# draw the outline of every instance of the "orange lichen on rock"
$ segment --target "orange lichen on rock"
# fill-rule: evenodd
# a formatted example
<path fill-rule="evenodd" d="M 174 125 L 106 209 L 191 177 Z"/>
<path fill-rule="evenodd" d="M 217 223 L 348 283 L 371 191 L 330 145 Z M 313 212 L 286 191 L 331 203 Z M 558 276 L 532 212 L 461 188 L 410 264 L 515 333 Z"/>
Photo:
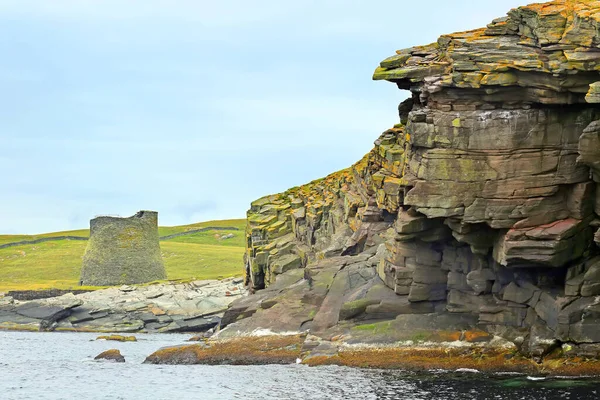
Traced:
<path fill-rule="evenodd" d="M 136 342 L 137 338 L 134 336 L 113 335 L 112 335 L 107 335 L 103 336 L 99 336 L 95 339 L 98 340 L 116 341 L 123 342 Z"/>
<path fill-rule="evenodd" d="M 93 359 L 98 360 L 104 360 L 118 362 L 125 362 L 125 358 L 121 355 L 120 351 L 116 349 L 111 349 L 101 353 Z"/>
<path fill-rule="evenodd" d="M 462 340 L 463 340 L 470 343 L 482 342 L 489 341 L 492 337 L 493 336 L 488 333 L 480 330 L 468 330 L 463 333 Z"/>
<path fill-rule="evenodd" d="M 557 360 L 549 360 L 538 364 L 530 359 L 515 355 L 512 351 L 500 349 L 478 349 L 429 348 L 425 349 L 413 348 L 360 348 L 356 349 L 345 349 L 331 356 L 321 355 L 307 358 L 303 363 L 310 366 L 333 365 L 368 368 L 401 369 L 423 371 L 434 369 L 456 370 L 466 368 L 487 372 L 513 372 L 537 374 L 549 374 L 569 376 L 594 375 L 600 374 L 600 361 L 563 359 Z"/>
<path fill-rule="evenodd" d="M 209 341 L 203 343 L 163 348 L 157 351 L 146 358 L 145 363 L 156 364 L 204 364 L 215 365 L 222 364 L 245 365 L 272 364 L 294 364 L 301 354 L 301 346 L 305 337 L 298 335 L 283 336 L 241 337 L 234 339 Z"/>

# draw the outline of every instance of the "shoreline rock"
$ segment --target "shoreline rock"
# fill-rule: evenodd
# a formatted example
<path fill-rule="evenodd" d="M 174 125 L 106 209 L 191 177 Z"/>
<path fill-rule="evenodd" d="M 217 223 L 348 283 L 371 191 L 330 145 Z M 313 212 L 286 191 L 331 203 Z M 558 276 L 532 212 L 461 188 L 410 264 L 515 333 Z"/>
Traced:
<path fill-rule="evenodd" d="M 115 362 L 119 363 L 123 363 L 125 362 L 125 358 L 123 357 L 118 349 L 111 349 L 101 353 L 94 358 L 94 360 L 103 360 Z"/>
<path fill-rule="evenodd" d="M 13 299 L 0 303 L 0 330 L 13 330 L 118 333 L 135 332 L 163 333 L 176 332 L 205 332 L 219 325 L 222 315 L 232 301 L 245 295 L 246 291 L 240 278 L 230 278 L 221 280 L 208 280 L 185 283 L 175 283 L 114 287 L 75 295 L 71 294 L 32 301 L 17 301 Z"/>
<path fill-rule="evenodd" d="M 112 335 L 107 335 L 109 336 L 99 336 L 95 339 L 98 340 L 114 341 L 123 342 L 136 342 L 137 338 L 134 336 L 113 335 Z"/>
<path fill-rule="evenodd" d="M 173 346 L 160 349 L 147 357 L 144 363 L 151 364 L 175 364 L 240 365 L 285 364 L 294 364 L 301 354 L 303 339 L 302 335 L 274 336 L 256 337 L 252 340 L 234 339 L 223 341 L 217 340 L 179 346 Z"/>
<path fill-rule="evenodd" d="M 211 340 L 198 344 L 175 346 L 160 349 L 147 357 L 144 363 L 155 364 L 179 364 L 190 365 L 195 364 L 218 365 L 301 364 L 313 367 L 329 365 L 379 369 L 399 369 L 425 372 L 438 369 L 452 371 L 468 368 L 487 373 L 506 372 L 551 376 L 600 376 L 600 360 L 592 360 L 557 353 L 539 363 L 530 358 L 519 355 L 514 346 L 507 346 L 505 342 L 498 338 L 493 342 L 483 344 L 467 343 L 461 340 L 448 342 L 424 342 L 417 344 L 391 344 L 387 345 L 349 344 L 341 340 L 329 341 L 305 334 L 248 336 Z"/>

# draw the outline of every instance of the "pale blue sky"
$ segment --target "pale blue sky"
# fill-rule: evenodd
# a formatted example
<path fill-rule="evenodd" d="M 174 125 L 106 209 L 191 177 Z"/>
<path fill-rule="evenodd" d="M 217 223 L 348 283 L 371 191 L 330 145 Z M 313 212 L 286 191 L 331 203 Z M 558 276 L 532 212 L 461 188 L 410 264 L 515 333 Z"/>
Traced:
<path fill-rule="evenodd" d="M 397 104 L 407 95 L 390 83 L 370 81 L 378 62 L 401 48 L 434 42 L 440 34 L 480 27 L 522 3 L 515 0 L 477 2 L 475 7 L 471 0 L 438 1 L 264 0 L 247 1 L 159 0 L 0 0 L 0 169 L 4 174 L 0 196 L 0 233 L 33 233 L 88 227 L 88 220 L 98 214 L 130 215 L 140 209 L 158 210 L 161 225 L 174 225 L 213 219 L 242 218 L 253 199 L 319 178 L 353 163 L 365 154 L 382 131 L 397 122 Z"/>

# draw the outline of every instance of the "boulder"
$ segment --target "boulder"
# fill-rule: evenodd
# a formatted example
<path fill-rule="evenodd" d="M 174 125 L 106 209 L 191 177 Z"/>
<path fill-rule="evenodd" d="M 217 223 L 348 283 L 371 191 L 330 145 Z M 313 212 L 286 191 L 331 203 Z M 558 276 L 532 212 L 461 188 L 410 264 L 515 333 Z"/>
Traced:
<path fill-rule="evenodd" d="M 94 360 L 102 360 L 123 363 L 125 362 L 125 358 L 123 357 L 118 349 L 111 349 L 101 353 L 94 358 Z"/>

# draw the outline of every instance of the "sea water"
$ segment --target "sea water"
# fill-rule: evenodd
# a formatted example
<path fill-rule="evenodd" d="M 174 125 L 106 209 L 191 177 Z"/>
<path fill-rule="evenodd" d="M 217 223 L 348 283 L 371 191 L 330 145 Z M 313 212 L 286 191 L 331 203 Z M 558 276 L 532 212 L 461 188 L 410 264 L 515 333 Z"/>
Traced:
<path fill-rule="evenodd" d="M 449 371 L 431 371 L 427 373 L 413 373 L 401 371 L 360 369 L 330 366 L 313 368 L 301 365 L 229 366 L 180 365 L 176 366 L 143 364 L 145 357 L 161 347 L 184 343 L 189 335 L 172 334 L 136 335 L 138 341 L 125 343 L 94 340 L 98 334 L 84 333 L 54 333 L 0 332 L 0 399 L 112 399 L 355 399 L 536 399 L 562 399 L 583 400 L 600 398 L 600 379 L 554 379 L 505 374 L 487 375 L 471 370 Z M 125 363 L 94 361 L 94 357 L 103 351 L 117 347 L 126 359 Z"/>

